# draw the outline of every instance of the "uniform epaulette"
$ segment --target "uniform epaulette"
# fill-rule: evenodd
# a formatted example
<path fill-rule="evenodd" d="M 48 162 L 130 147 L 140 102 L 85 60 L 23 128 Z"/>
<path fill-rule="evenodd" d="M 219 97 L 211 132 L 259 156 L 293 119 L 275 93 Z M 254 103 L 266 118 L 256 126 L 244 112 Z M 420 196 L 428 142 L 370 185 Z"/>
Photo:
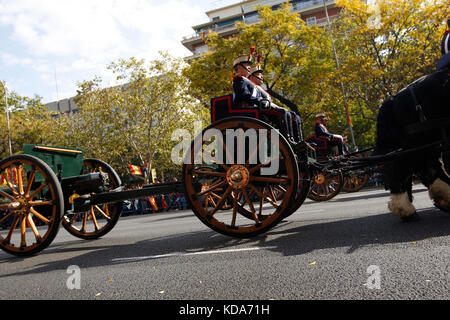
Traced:
<path fill-rule="evenodd" d="M 233 81 L 237 79 L 238 78 L 240 78 L 245 79 L 250 81 L 248 78 L 240 74 L 238 74 L 233 77 Z"/>

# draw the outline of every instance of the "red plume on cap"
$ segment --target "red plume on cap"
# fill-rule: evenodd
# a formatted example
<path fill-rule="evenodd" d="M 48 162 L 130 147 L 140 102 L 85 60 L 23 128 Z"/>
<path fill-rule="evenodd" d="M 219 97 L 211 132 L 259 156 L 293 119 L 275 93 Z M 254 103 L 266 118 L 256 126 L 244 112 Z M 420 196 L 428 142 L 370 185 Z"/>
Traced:
<path fill-rule="evenodd" d="M 259 64 L 261 60 L 261 54 L 258 54 L 257 57 L 257 63 Z"/>
<path fill-rule="evenodd" d="M 252 46 L 250 48 L 250 53 L 252 56 L 255 52 L 255 48 L 256 47 Z"/>

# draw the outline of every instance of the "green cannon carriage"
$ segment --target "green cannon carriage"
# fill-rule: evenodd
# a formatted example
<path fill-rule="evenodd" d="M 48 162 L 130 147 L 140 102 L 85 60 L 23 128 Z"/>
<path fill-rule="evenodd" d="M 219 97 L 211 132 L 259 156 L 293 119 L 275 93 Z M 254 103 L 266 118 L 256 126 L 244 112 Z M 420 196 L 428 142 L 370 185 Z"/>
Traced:
<path fill-rule="evenodd" d="M 89 240 L 103 236 L 113 229 L 120 217 L 124 200 L 133 199 L 165 192 L 183 191 L 182 185 L 178 183 L 159 184 L 157 188 L 148 185 L 139 190 L 125 190 L 120 178 L 111 166 L 98 159 L 85 159 L 81 149 L 74 149 L 26 144 L 24 148 L 24 154 L 11 156 L 0 161 L 0 225 L 5 228 L 0 233 L 0 248 L 13 255 L 26 256 L 34 254 L 46 248 L 55 238 L 61 225 L 71 234 L 82 239 Z"/>
<path fill-rule="evenodd" d="M 24 145 L 24 154 L 8 157 L 0 162 L 0 173 L 2 185 L 0 191 L 0 223 L 7 229 L 0 236 L 0 247 L 7 252 L 16 255 L 31 255 L 44 249 L 53 241 L 61 225 L 73 235 L 83 239 L 94 239 L 100 237 L 110 231 L 118 221 L 123 205 L 120 201 L 101 205 L 92 205 L 82 210 L 75 210 L 74 199 L 95 193 L 106 193 L 121 186 L 121 181 L 118 175 L 108 164 L 96 159 L 83 159 L 83 150 L 33 145 Z"/>

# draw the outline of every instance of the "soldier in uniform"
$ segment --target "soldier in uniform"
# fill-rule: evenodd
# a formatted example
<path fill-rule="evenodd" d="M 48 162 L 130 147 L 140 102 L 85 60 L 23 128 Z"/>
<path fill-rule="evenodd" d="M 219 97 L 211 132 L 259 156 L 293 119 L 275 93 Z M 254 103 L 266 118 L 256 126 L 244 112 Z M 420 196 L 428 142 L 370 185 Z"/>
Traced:
<path fill-rule="evenodd" d="M 271 105 L 270 96 L 263 94 L 263 90 L 259 90 L 258 86 L 248 78 L 250 76 L 251 66 L 253 64 L 251 55 L 244 55 L 234 59 L 233 67 L 235 74 L 233 81 L 234 105 L 237 107 L 257 107 L 262 109 L 263 115 L 267 117 L 267 122 L 272 122 L 276 128 L 280 130 L 283 135 L 289 136 L 289 129 L 287 121 L 287 115 L 286 110 Z"/>
<path fill-rule="evenodd" d="M 300 117 L 294 112 L 285 109 L 273 103 L 270 94 L 262 87 L 264 80 L 263 75 L 263 71 L 259 64 L 256 66 L 251 68 L 249 79 L 257 86 L 258 94 L 261 98 L 270 101 L 271 105 L 271 109 L 275 112 L 283 115 L 288 126 L 288 135 L 292 137 L 294 142 L 298 142 L 303 140 L 303 137 Z"/>
<path fill-rule="evenodd" d="M 327 122 L 328 118 L 325 113 L 320 113 L 316 115 L 315 120 L 314 130 L 316 137 L 320 138 L 324 138 L 328 141 L 328 145 L 331 146 L 337 146 L 340 154 L 342 155 L 344 152 L 344 143 L 343 138 L 342 136 L 330 133 L 326 127 Z"/>
<path fill-rule="evenodd" d="M 443 70 L 450 67 L 450 15 L 447 19 L 447 27 L 448 27 L 444 34 L 442 38 L 441 47 L 442 58 L 438 61 L 437 68 L 438 71 Z"/>
<path fill-rule="evenodd" d="M 257 90 L 255 84 L 248 79 L 250 73 L 250 69 L 252 64 L 252 60 L 250 55 L 244 55 L 239 57 L 234 60 L 233 67 L 235 74 L 233 78 L 234 105 L 238 107 L 259 106 L 260 102 L 257 96 Z"/>

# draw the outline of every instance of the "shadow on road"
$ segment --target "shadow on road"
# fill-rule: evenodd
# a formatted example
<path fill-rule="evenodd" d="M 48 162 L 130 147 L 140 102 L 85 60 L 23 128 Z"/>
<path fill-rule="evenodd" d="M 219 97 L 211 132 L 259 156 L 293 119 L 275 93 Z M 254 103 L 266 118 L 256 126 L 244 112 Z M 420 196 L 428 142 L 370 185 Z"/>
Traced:
<path fill-rule="evenodd" d="M 390 192 L 388 191 L 384 191 L 386 192 L 367 194 L 362 194 L 354 193 L 354 196 L 340 197 L 341 194 L 330 200 L 327 202 L 346 202 L 364 199 L 378 198 L 382 198 L 384 197 L 388 198 L 390 196 Z M 412 191 L 413 194 L 418 193 L 429 191 L 425 188 L 420 188 L 422 189 L 416 189 Z M 348 195 L 352 193 L 350 193 L 345 194 Z"/>
<path fill-rule="evenodd" d="M 16 275 L 24 275 L 44 273 L 56 270 L 66 270 L 69 265 L 77 265 L 83 268 L 88 268 L 111 265 L 114 259 L 130 257 L 144 257 L 143 260 L 151 260 L 154 265 L 162 265 L 170 262 L 167 258 L 155 258 L 151 256 L 172 253 L 187 253 L 234 248 L 251 247 L 270 247 L 274 251 L 285 256 L 300 255 L 316 250 L 341 247 L 348 248 L 347 254 L 351 254 L 364 246 L 374 246 L 409 242 L 446 236 L 450 235 L 450 216 L 434 208 L 430 208 L 419 212 L 422 218 L 419 222 L 409 223 L 401 222 L 399 218 L 390 213 L 361 217 L 350 219 L 308 223 L 300 221 L 283 222 L 267 233 L 251 239 L 237 239 L 228 237 L 209 230 L 155 238 L 124 245 L 116 245 L 108 244 L 108 235 L 103 239 L 97 240 L 99 246 L 86 246 L 84 241 L 78 240 L 52 245 L 38 255 L 39 261 L 44 260 L 39 256 L 52 255 L 51 261 L 35 265 L 33 269 L 17 272 L 13 270 L 8 274 L 1 275 L 0 278 Z M 55 254 L 68 252 L 75 252 L 79 253 L 76 257 L 54 261 Z M 22 260 L 11 256 L 0 259 L 0 264 L 13 263 Z M 128 264 L 127 260 L 120 260 L 117 264 Z"/>

